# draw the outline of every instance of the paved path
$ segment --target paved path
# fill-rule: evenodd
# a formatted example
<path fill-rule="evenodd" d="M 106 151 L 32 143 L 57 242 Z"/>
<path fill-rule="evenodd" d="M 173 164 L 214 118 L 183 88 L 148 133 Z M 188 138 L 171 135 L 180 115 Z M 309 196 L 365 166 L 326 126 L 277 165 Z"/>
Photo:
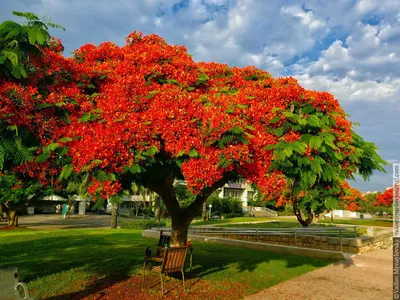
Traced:
<path fill-rule="evenodd" d="M 24 216 L 19 216 L 19 226 L 32 229 L 46 230 L 59 229 L 65 229 L 88 228 L 110 228 L 111 224 L 111 215 L 86 215 L 82 216 L 78 215 L 73 215 L 66 219 L 62 219 L 61 215 L 51 214 L 48 215 L 44 214 L 38 214 L 40 215 Z M 0 223 L 0 227 L 6 225 L 5 221 L 4 223 Z"/>
<path fill-rule="evenodd" d="M 286 300 L 299 299 L 304 300 L 308 299 L 315 300 L 385 300 L 393 299 L 392 292 L 392 278 L 393 262 L 392 249 L 382 249 L 360 255 L 354 256 L 347 262 L 341 262 L 313 271 L 271 287 L 256 294 L 243 298 L 246 300 Z"/>

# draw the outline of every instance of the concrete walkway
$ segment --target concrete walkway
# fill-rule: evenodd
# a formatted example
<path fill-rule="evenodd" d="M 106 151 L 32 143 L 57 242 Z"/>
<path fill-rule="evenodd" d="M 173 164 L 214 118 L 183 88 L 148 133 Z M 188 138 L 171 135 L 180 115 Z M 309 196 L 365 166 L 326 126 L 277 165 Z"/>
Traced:
<path fill-rule="evenodd" d="M 19 217 L 19 226 L 25 228 L 42 230 L 63 229 L 91 228 L 110 228 L 111 224 L 111 215 L 73 215 L 63 220 L 61 214 L 39 214 L 37 215 L 27 216 L 27 215 Z M 7 225 L 5 221 L 4 223 L 0 223 L 0 227 Z M 121 221 L 118 219 L 118 223 Z"/>
<path fill-rule="evenodd" d="M 292 279 L 271 287 L 256 294 L 243 298 L 247 300 L 283 300 L 288 299 L 334 300 L 385 300 L 393 299 L 392 292 L 392 278 L 393 262 L 392 249 L 382 249 L 360 255 L 354 256 L 348 261 L 339 262 Z"/>

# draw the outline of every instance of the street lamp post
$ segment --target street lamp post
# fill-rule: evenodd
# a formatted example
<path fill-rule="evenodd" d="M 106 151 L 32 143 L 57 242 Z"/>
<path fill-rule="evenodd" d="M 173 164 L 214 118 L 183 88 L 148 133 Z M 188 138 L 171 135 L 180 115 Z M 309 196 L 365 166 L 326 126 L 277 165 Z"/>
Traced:
<path fill-rule="evenodd" d="M 212 204 L 209 204 L 209 219 L 211 219 L 211 212 Z"/>

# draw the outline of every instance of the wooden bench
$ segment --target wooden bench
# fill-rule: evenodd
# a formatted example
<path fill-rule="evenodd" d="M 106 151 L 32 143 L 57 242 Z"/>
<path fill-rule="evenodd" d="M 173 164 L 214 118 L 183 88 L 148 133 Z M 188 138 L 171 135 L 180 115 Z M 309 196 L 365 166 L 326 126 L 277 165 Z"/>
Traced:
<path fill-rule="evenodd" d="M 158 243 L 156 245 L 157 247 L 155 256 L 151 256 L 151 247 L 147 247 L 146 252 L 146 258 L 148 257 L 159 258 L 157 259 L 163 258 L 165 251 L 166 247 L 165 247 L 167 244 L 167 248 L 169 247 L 171 238 L 171 234 L 168 230 L 168 232 L 166 232 L 162 230 L 161 229 Z M 188 252 L 186 253 L 190 255 L 189 265 L 190 267 L 190 272 L 192 271 L 193 253 L 193 249 L 192 245 L 187 247 Z"/>
<path fill-rule="evenodd" d="M 29 294 L 26 284 L 18 281 L 18 275 L 17 268 L 11 268 L 9 269 L 0 269 L 0 299 L 32 299 Z M 23 291 L 23 297 L 20 292 L 20 291 Z"/>
<path fill-rule="evenodd" d="M 142 280 L 142 290 L 144 287 L 145 278 L 146 274 L 146 271 L 151 271 L 160 274 L 161 282 L 161 290 L 163 296 L 164 294 L 164 288 L 163 275 L 167 275 L 171 273 L 175 273 L 180 272 L 182 276 L 183 286 L 185 292 L 185 282 L 184 269 L 187 251 L 188 247 L 172 247 L 170 248 L 166 248 L 162 257 L 146 257 L 144 263 L 143 267 Z M 150 261 L 157 263 L 161 263 L 161 265 L 155 266 L 152 265 L 148 266 Z"/>

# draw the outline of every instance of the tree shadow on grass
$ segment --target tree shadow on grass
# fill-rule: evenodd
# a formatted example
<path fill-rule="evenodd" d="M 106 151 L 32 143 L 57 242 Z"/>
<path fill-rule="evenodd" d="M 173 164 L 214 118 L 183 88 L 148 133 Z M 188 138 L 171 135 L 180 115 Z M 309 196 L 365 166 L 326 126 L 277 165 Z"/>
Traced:
<path fill-rule="evenodd" d="M 17 267 L 19 271 L 21 281 L 32 282 L 29 286 L 37 290 L 43 290 L 46 284 L 60 286 L 81 282 L 83 286 L 52 291 L 45 295 L 40 295 L 42 299 L 60 300 L 65 299 L 80 299 L 88 295 L 101 293 L 101 291 L 138 273 L 142 266 L 146 247 L 157 244 L 155 239 L 143 239 L 139 231 L 65 230 L 50 232 L 29 234 L 22 236 L 0 236 L 0 268 Z M 266 272 L 270 271 L 282 276 L 280 272 L 290 272 L 290 269 L 296 269 L 295 274 L 327 265 L 329 261 L 303 257 L 271 253 L 255 250 L 201 243 L 192 243 L 194 247 L 193 258 L 193 271 L 187 275 L 190 279 L 209 277 L 219 280 L 231 275 L 252 272 L 263 264 Z"/>

